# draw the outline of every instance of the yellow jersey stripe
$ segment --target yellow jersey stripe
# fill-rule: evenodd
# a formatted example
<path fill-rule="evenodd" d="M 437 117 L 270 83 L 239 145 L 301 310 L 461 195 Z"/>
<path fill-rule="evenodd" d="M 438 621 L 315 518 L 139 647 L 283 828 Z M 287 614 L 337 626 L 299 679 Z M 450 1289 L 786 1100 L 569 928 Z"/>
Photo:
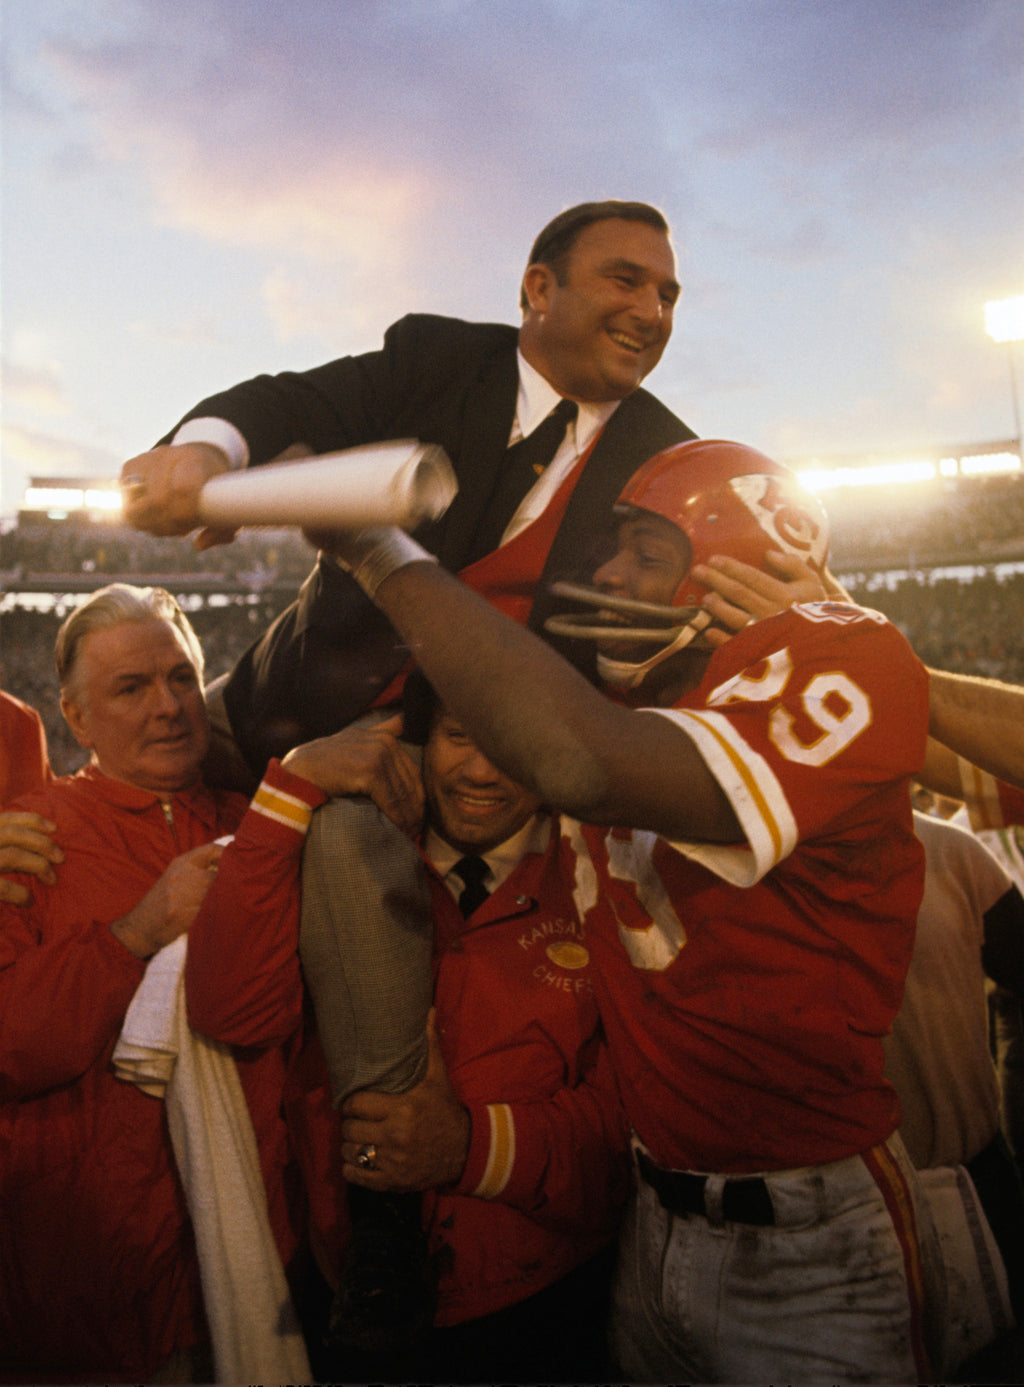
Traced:
<path fill-rule="evenodd" d="M 962 795 L 967 805 L 971 828 L 975 831 L 1003 828 L 1003 817 L 995 778 L 963 758 L 957 756 Z"/>
<path fill-rule="evenodd" d="M 485 1199 L 494 1199 L 503 1192 L 511 1176 L 515 1158 L 515 1127 L 511 1108 L 505 1104 L 490 1104 L 487 1109 L 490 1123 L 490 1150 L 484 1173 L 473 1195 Z"/>
<path fill-rule="evenodd" d="M 304 834 L 307 830 L 313 812 L 309 805 L 297 797 L 275 788 L 264 781 L 259 787 L 252 801 L 252 808 L 273 820 Z"/>

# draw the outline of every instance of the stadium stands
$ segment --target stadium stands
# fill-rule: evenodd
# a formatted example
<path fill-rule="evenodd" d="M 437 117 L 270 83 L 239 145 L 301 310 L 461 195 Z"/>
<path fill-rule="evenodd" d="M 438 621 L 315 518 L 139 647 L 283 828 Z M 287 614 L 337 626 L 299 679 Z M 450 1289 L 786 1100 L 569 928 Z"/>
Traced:
<path fill-rule="evenodd" d="M 886 613 L 903 630 L 923 660 L 936 667 L 1024 683 L 1024 644 L 1020 639 L 1020 614 L 1024 607 L 1024 476 L 1017 474 L 976 478 L 942 478 L 927 486 L 843 489 L 822 496 L 833 520 L 832 569 L 857 600 Z M 0 684 L 41 711 L 50 738 L 52 762 L 59 773 L 74 770 L 84 758 L 63 727 L 51 654 L 57 626 L 78 596 L 116 579 L 167 586 L 184 603 L 203 641 L 209 678 L 222 674 L 292 599 L 311 565 L 312 551 L 295 531 L 245 531 L 232 545 L 199 554 L 181 539 L 154 539 L 118 525 L 70 517 L 57 523 L 28 517 L 0 534 Z"/>

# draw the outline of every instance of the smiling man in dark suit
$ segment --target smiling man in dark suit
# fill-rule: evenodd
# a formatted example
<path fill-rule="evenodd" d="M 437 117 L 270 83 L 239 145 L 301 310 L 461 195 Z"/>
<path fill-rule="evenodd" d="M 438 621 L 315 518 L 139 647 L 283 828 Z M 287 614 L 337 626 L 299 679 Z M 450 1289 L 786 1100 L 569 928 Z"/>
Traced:
<path fill-rule="evenodd" d="M 229 468 L 260 465 L 298 446 L 317 453 L 408 436 L 443 446 L 455 468 L 460 492 L 445 516 L 420 527 L 416 536 L 451 572 L 463 571 L 524 534 L 532 552 L 512 563 L 514 574 L 492 559 L 482 576 L 469 570 L 466 580 L 493 596 L 509 588 L 541 594 L 519 614 L 538 630 L 548 612 L 545 592 L 552 579 L 572 573 L 625 480 L 651 454 L 694 434 L 640 385 L 668 344 L 679 286 L 667 222 L 658 210 L 644 203 L 607 201 L 579 205 L 556 216 L 534 242 L 522 283 L 520 328 L 411 314 L 388 329 L 381 351 L 340 359 L 305 372 L 258 377 L 200 402 L 158 447 L 126 463 L 122 474 L 137 483 L 125 492 L 127 522 L 155 534 L 186 534 L 200 525 L 195 500 L 205 479 Z M 321 557 L 294 604 L 242 658 L 223 691 L 231 728 L 253 771 L 299 742 L 335 731 L 376 701 L 405 660 L 398 641 L 345 574 Z M 530 434 L 563 398 L 579 406 L 554 457 L 525 498 L 502 481 L 509 445 Z M 200 548 L 231 537 L 200 531 Z M 546 514 L 547 524 L 531 532 L 531 524 Z"/>
<path fill-rule="evenodd" d="M 640 385 L 668 344 L 679 286 L 668 226 L 660 211 L 644 203 L 609 201 L 574 206 L 552 220 L 533 245 L 520 289 L 521 327 L 410 314 L 387 330 L 382 350 L 338 360 L 305 372 L 259 377 L 199 403 L 157 448 L 124 464 L 125 514 L 128 523 L 157 535 L 186 534 L 200 526 L 196 497 L 207 478 L 231 468 L 259 465 L 298 450 L 316 454 L 410 436 L 445 448 L 458 478 L 458 494 L 442 518 L 419 526 L 415 538 L 446 567 L 511 616 L 539 631 L 550 612 L 548 588 L 557 578 L 584 577 L 593 567 L 593 546 L 624 483 L 648 456 L 695 435 Z M 427 1061 L 425 1018 L 430 1002 L 432 940 L 429 885 L 408 840 L 371 802 L 336 801 L 328 854 L 338 864 L 329 912 L 324 912 L 316 871 L 304 871 L 302 957 L 336 1101 L 363 1088 L 402 1093 L 422 1079 Z M 349 575 L 322 554 L 295 602 L 239 661 L 222 692 L 232 736 L 257 781 L 269 758 L 340 728 L 395 699 L 409 650 Z M 430 1311 L 417 1195 L 381 1195 L 375 1209 L 351 1205 L 354 1250 L 340 1292 L 339 1339 L 350 1346 L 373 1342 L 383 1326 L 401 1338 Z M 199 548 L 230 540 L 231 534 L 199 530 Z"/>

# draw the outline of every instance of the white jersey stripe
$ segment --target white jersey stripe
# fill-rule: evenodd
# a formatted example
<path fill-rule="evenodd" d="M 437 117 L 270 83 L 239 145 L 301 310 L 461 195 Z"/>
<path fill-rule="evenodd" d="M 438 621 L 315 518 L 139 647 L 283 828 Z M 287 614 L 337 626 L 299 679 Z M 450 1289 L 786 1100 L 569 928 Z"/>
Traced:
<path fill-rule="evenodd" d="M 755 884 L 794 849 L 798 839 L 797 825 L 781 785 L 768 762 L 745 742 L 729 718 L 715 712 L 680 709 L 652 709 L 678 723 L 695 744 L 735 811 L 748 842 L 742 845 L 672 843 L 677 849 L 735 885 L 745 887 Z"/>

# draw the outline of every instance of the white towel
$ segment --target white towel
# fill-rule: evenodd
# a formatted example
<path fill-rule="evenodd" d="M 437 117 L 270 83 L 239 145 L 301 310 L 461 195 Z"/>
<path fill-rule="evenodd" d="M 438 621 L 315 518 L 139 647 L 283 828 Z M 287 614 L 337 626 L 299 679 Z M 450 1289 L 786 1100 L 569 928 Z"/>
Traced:
<path fill-rule="evenodd" d="M 193 1032 L 186 1019 L 183 978 L 187 935 L 183 935 L 153 956 L 130 1006 L 113 1057 L 118 1076 L 165 1100 L 171 1136 L 194 1227 L 218 1383 L 306 1384 L 312 1380 L 306 1350 L 269 1223 L 265 1193 L 253 1129 L 230 1048 Z"/>

